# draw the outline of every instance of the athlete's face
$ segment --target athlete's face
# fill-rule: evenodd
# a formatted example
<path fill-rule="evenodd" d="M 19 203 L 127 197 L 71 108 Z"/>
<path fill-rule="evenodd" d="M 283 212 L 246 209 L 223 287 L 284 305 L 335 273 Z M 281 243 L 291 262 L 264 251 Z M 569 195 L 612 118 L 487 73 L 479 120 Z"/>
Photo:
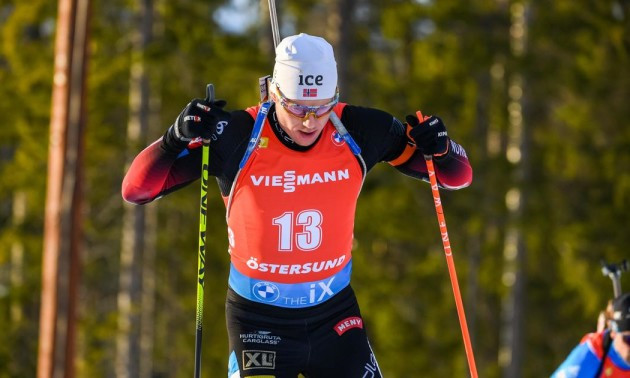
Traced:
<path fill-rule="evenodd" d="M 282 128 L 294 142 L 301 146 L 309 146 L 313 144 L 321 133 L 330 116 L 330 111 L 316 118 L 314 113 L 307 113 L 305 117 L 301 118 L 288 111 L 281 102 L 280 94 L 272 93 L 272 98 L 276 104 L 275 108 L 279 123 Z M 311 107 L 317 107 L 330 104 L 333 99 L 309 100 L 292 100 L 284 99 L 293 104 Z"/>

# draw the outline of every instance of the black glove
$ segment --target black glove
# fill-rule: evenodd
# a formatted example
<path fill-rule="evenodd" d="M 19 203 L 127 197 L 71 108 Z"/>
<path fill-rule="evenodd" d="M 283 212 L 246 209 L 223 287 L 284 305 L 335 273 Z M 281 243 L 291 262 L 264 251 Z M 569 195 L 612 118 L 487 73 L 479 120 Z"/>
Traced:
<path fill-rule="evenodd" d="M 440 118 L 435 116 L 426 117 L 421 123 L 416 116 L 407 115 L 406 118 L 408 124 L 411 128 L 409 134 L 416 144 L 416 146 L 423 155 L 442 156 L 448 152 L 449 140 L 446 128 Z"/>
<path fill-rule="evenodd" d="M 215 131 L 219 123 L 229 121 L 230 117 L 230 113 L 222 109 L 226 105 L 226 101 L 222 100 L 211 101 L 199 99 L 193 99 L 182 111 L 177 118 L 173 126 L 174 135 L 177 140 L 182 141 L 188 141 L 200 137 L 205 140 L 209 140 Z"/>

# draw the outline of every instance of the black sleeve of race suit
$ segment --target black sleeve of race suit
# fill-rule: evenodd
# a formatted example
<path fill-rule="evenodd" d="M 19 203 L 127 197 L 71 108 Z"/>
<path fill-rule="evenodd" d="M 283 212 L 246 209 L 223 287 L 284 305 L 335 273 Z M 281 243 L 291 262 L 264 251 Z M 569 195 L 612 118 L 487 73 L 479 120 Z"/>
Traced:
<path fill-rule="evenodd" d="M 162 137 L 139 153 L 133 161 L 124 178 L 122 186 L 122 195 L 126 201 L 137 204 L 145 204 L 185 186 L 198 179 L 201 174 L 202 149 L 200 143 L 192 143 L 180 142 L 175 138 L 171 128 Z M 222 194 L 229 193 L 231 183 L 237 172 L 240 159 L 244 152 L 253 126 L 253 118 L 245 111 L 233 111 L 231 120 L 225 127 L 214 134 L 210 143 L 209 156 L 209 174 L 217 177 Z"/>
<path fill-rule="evenodd" d="M 343 110 L 341 120 L 344 125 L 352 137 L 361 149 L 361 155 L 365 162 L 367 171 L 374 167 L 376 163 L 395 159 L 403 152 L 407 144 L 407 138 L 405 134 L 405 128 L 402 123 L 390 114 L 381 110 L 350 105 L 346 105 Z"/>

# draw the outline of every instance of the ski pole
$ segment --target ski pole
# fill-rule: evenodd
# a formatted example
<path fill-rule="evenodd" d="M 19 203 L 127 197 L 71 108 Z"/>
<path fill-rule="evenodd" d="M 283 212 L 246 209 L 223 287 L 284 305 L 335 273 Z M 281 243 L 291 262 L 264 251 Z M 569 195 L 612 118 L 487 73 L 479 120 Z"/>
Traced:
<path fill-rule="evenodd" d="M 196 320 L 195 359 L 194 378 L 200 378 L 202 339 L 204 287 L 205 269 L 206 237 L 207 207 L 207 198 L 209 171 L 209 140 L 203 140 L 202 153 L 201 189 L 200 202 L 199 240 L 198 257 L 197 286 Z M 212 84 L 208 84 L 206 88 L 206 102 L 211 104 L 214 100 L 214 89 Z"/>
<path fill-rule="evenodd" d="M 268 4 L 272 34 L 274 46 L 274 51 L 280 42 L 279 27 L 278 25 L 277 14 L 274 0 L 268 0 Z M 260 101 L 263 105 L 265 103 L 270 104 L 269 94 L 271 75 L 267 75 L 259 78 L 260 97 Z"/>
<path fill-rule="evenodd" d="M 461 297 L 457 276 L 445 219 L 436 177 L 433 161 L 431 155 L 424 155 L 430 181 L 431 188 L 444 250 L 448 268 L 451 283 L 454 295 L 460 326 L 462 333 L 468 363 L 470 372 L 472 378 L 478 378 L 476 367 L 472 345 L 469 334 L 466 319 L 463 303 Z M 417 110 L 416 115 L 421 123 L 428 118 L 423 116 L 421 112 Z"/>
<path fill-rule="evenodd" d="M 605 261 L 601 260 L 602 270 L 602 274 L 609 277 L 612 281 L 613 285 L 613 292 L 615 298 L 622 294 L 621 282 L 620 278 L 622 273 L 628 270 L 628 262 L 624 258 L 620 263 L 616 264 L 607 264 Z"/>
<path fill-rule="evenodd" d="M 280 42 L 279 26 L 278 25 L 277 14 L 275 4 L 275 0 L 268 0 L 268 3 L 270 15 L 270 19 L 272 30 L 273 40 L 274 44 L 274 48 L 277 47 Z"/>

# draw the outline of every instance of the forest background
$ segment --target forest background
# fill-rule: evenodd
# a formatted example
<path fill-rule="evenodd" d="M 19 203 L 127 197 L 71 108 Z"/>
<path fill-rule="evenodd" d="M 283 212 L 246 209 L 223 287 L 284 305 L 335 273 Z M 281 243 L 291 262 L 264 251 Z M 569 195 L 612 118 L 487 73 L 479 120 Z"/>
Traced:
<path fill-rule="evenodd" d="M 459 191 L 441 193 L 480 377 L 548 377 L 585 333 L 595 330 L 597 315 L 613 295 L 611 281 L 601 273 L 600 260 L 616 262 L 628 257 L 630 212 L 630 4 L 623 0 L 322 0 L 277 0 L 282 36 L 303 32 L 324 36 L 334 45 L 340 71 L 341 101 L 384 109 L 401 119 L 418 109 L 443 117 L 451 137 L 465 147 L 475 172 L 473 186 Z M 204 96 L 205 85 L 210 82 L 232 110 L 258 103 L 258 78 L 271 73 L 274 57 L 266 1 L 136 0 L 92 0 L 86 94 L 85 143 L 75 366 L 78 377 L 188 377 L 193 372 L 199 190 L 197 183 L 146 206 L 124 204 L 119 189 L 128 163 L 142 148 L 161 136 L 190 99 Z M 0 377 L 32 377 L 37 371 L 45 201 L 57 3 L 49 0 L 0 0 Z M 353 282 L 380 366 L 387 377 L 463 377 L 468 370 L 429 185 L 400 175 L 386 164 L 379 164 L 366 179 L 356 214 Z M 228 261 L 224 208 L 217 188 L 210 187 L 202 376 L 225 376 L 228 355 L 224 311 Z M 148 90 L 139 98 L 138 82 Z M 134 128 L 139 116 L 146 127 Z"/>

